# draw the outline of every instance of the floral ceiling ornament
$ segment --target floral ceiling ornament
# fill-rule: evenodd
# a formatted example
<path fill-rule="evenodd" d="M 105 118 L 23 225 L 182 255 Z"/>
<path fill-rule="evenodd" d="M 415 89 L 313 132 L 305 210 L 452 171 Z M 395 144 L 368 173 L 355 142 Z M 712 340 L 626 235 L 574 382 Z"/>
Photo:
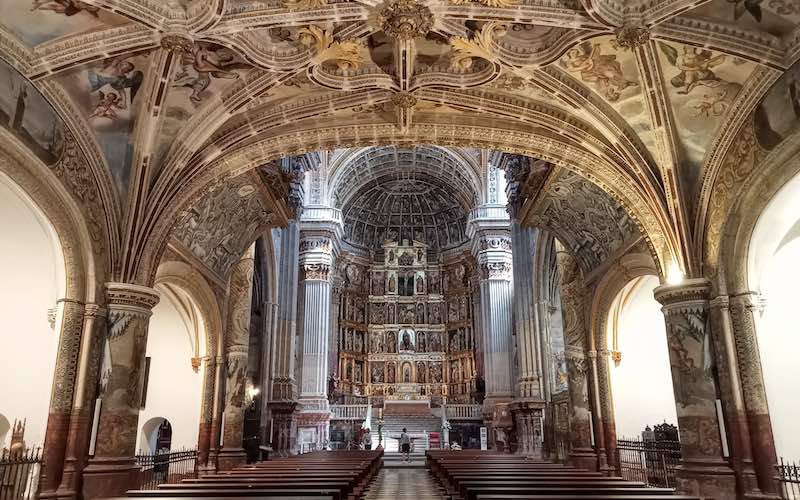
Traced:
<path fill-rule="evenodd" d="M 425 37 L 432 28 L 434 23 L 433 14 L 427 6 L 414 0 L 395 0 L 384 7 L 378 15 L 377 20 L 385 34 L 394 40 L 409 40 Z"/>
<path fill-rule="evenodd" d="M 649 29 L 645 26 L 626 23 L 615 30 L 616 39 L 612 43 L 618 47 L 627 50 L 633 50 L 645 44 L 649 41 L 650 35 Z"/>
<path fill-rule="evenodd" d="M 503 24 L 495 22 L 487 22 L 480 31 L 476 32 L 473 37 L 469 39 L 462 37 L 453 37 L 450 41 L 451 48 L 450 59 L 450 67 L 455 70 L 462 71 L 466 71 L 471 68 L 476 57 L 489 61 L 493 61 L 495 57 L 494 53 L 493 42 L 495 37 L 501 37 L 505 35 L 507 31 L 507 26 Z"/>
<path fill-rule="evenodd" d="M 160 43 L 162 48 L 170 51 L 184 53 L 191 53 L 194 46 L 193 40 L 186 34 L 176 33 L 162 35 Z"/>
<path fill-rule="evenodd" d="M 336 41 L 330 31 L 321 28 L 315 25 L 311 25 L 306 28 L 300 28 L 298 31 L 300 43 L 314 52 L 312 59 L 312 64 L 321 64 L 325 62 L 332 61 L 337 65 L 340 70 L 348 70 L 357 69 L 364 61 L 361 51 L 361 45 L 355 40 Z"/>
<path fill-rule="evenodd" d="M 292 10 L 306 10 L 324 7 L 327 5 L 327 0 L 283 0 L 283 4 L 287 9 Z"/>

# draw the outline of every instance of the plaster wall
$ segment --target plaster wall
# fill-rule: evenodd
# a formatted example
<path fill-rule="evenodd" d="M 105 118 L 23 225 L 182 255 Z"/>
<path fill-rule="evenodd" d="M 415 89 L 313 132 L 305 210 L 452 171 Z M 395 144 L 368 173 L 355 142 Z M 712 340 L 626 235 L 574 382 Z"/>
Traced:
<path fill-rule="evenodd" d="M 50 328 L 48 321 L 48 311 L 64 293 L 65 285 L 63 256 L 56 233 L 44 216 L 27 196 L 0 172 L 0 227 L 3 235 L 0 241 L 0 378 L 0 414 L 13 424 L 14 419 L 27 419 L 25 441 L 29 447 L 43 445 L 58 343 L 58 332 Z M 0 449 L 9 445 L 11 433 L 0 430 Z"/>
<path fill-rule="evenodd" d="M 172 426 L 172 450 L 197 447 L 202 396 L 203 366 L 195 373 L 191 365 L 191 359 L 194 355 L 192 339 L 193 325 L 188 325 L 169 294 L 162 293 L 160 302 L 153 310 L 149 329 L 146 356 L 151 358 L 146 404 L 144 409 L 140 410 L 137 441 L 139 450 L 152 452 L 155 441 L 155 432 L 147 432 L 158 428 L 152 425 L 153 419 L 166 418 Z"/>
<path fill-rule="evenodd" d="M 677 419 L 664 320 L 660 305 L 653 297 L 653 291 L 658 285 L 658 277 L 647 276 L 633 293 L 628 303 L 623 308 L 618 327 L 618 349 L 622 354 L 621 362 L 617 367 L 612 360 L 610 373 L 614 406 L 617 435 L 621 437 L 640 437 L 645 427 L 666 422 L 677 426 Z"/>

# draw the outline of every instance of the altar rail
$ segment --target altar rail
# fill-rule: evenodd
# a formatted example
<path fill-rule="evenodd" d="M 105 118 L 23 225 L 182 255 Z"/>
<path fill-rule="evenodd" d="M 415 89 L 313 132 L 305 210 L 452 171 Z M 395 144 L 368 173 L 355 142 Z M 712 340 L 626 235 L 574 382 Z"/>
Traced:
<path fill-rule="evenodd" d="M 482 409 L 481 405 L 473 404 L 448 404 L 446 407 L 446 415 L 447 419 L 463 420 L 467 419 L 474 420 L 482 420 Z"/>
<path fill-rule="evenodd" d="M 369 405 L 363 404 L 365 405 L 331 405 L 330 408 L 333 420 L 365 420 L 366 418 Z"/>
<path fill-rule="evenodd" d="M 37 447 L 23 452 L 10 452 L 4 448 L 0 453 L 0 500 L 25 500 L 38 498 L 38 485 L 42 462 L 41 448 Z"/>

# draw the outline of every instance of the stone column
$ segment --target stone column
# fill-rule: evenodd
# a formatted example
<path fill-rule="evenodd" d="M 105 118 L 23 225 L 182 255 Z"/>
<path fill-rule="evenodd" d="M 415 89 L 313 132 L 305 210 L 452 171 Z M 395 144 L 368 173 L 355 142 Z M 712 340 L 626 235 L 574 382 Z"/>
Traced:
<path fill-rule="evenodd" d="M 577 466 L 591 470 L 598 470 L 597 457 L 591 445 L 591 415 L 589 399 L 589 375 L 590 363 L 587 357 L 587 340 L 588 336 L 587 319 L 587 310 L 588 302 L 582 276 L 576 260 L 569 252 L 557 245 L 557 265 L 560 272 L 560 280 L 566 363 L 568 374 L 568 385 L 570 416 L 570 460 Z"/>
<path fill-rule="evenodd" d="M 209 464 L 209 456 L 211 448 L 212 430 L 214 418 L 215 394 L 216 368 L 216 360 L 212 356 L 204 360 L 203 387 L 203 393 L 199 428 L 198 433 L 198 467 L 204 470 L 215 469 L 214 464 Z"/>
<path fill-rule="evenodd" d="M 213 395 L 212 418 L 210 437 L 210 445 L 208 462 L 206 468 L 216 470 L 219 456 L 222 447 L 221 442 L 222 426 L 223 414 L 225 410 L 225 386 L 226 382 L 225 373 L 225 356 L 217 356 L 214 360 L 213 383 Z"/>
<path fill-rule="evenodd" d="M 616 456 L 616 446 L 617 440 L 612 395 L 610 388 L 610 375 L 611 351 L 603 349 L 598 351 L 596 360 L 597 368 L 597 378 L 598 394 L 600 414 L 600 429 L 596 430 L 596 434 L 602 433 L 604 443 L 605 455 L 605 459 L 609 472 L 616 471 L 618 475 Z"/>
<path fill-rule="evenodd" d="M 287 456 L 293 448 L 291 426 L 293 413 L 296 405 L 297 389 L 295 377 L 295 349 L 297 334 L 298 293 L 300 224 L 297 219 L 292 219 L 283 231 L 281 242 L 279 269 L 278 300 L 277 321 L 272 351 L 272 386 L 268 400 L 269 410 L 271 417 L 270 441 L 275 455 Z"/>
<path fill-rule="evenodd" d="M 275 356 L 274 354 L 277 323 L 278 304 L 271 302 L 264 302 L 262 308 L 264 315 L 262 327 L 264 330 L 262 337 L 262 354 L 260 372 L 260 380 L 259 385 L 261 389 L 261 397 L 260 399 L 261 409 L 259 429 L 260 443 L 265 444 L 270 443 L 270 433 L 272 425 L 272 418 L 271 409 L 269 403 L 272 398 Z"/>
<path fill-rule="evenodd" d="M 662 310 L 665 316 L 667 336 L 681 444 L 681 463 L 676 472 L 677 489 L 682 493 L 715 498 L 736 498 L 735 476 L 727 461 L 722 455 L 720 428 L 716 410 L 717 386 L 714 371 L 715 358 L 713 342 L 709 326 L 708 315 L 709 310 L 708 295 L 710 284 L 706 279 L 688 279 L 678 285 L 666 285 L 656 288 L 654 296 L 663 306 Z"/>
<path fill-rule="evenodd" d="M 513 359 L 512 317 L 513 297 L 511 244 L 509 234 L 494 236 L 481 236 L 479 240 L 478 262 L 481 274 L 480 285 L 484 364 L 486 383 L 486 398 L 484 402 L 484 413 L 490 413 L 495 404 L 510 402 L 513 397 L 512 367 Z"/>
<path fill-rule="evenodd" d="M 753 465 L 757 479 L 758 488 L 763 497 L 779 498 L 779 487 L 775 479 L 775 471 L 774 467 L 777 462 L 777 455 L 774 442 L 755 327 L 754 314 L 757 308 L 753 293 L 748 292 L 730 296 L 730 316 L 741 387 L 749 433 L 749 444 L 751 448 Z"/>
<path fill-rule="evenodd" d="M 87 498 L 99 498 L 124 495 L 125 491 L 131 488 L 138 473 L 134 458 L 143 380 L 143 372 L 149 322 L 153 307 L 159 302 L 157 291 L 147 287 L 124 283 L 106 283 L 106 298 L 108 313 L 106 349 L 101 377 L 101 407 L 95 445 L 95 454 L 83 472 L 83 496 Z"/>
<path fill-rule="evenodd" d="M 82 320 L 82 339 L 80 347 L 67 440 L 63 472 L 58 490 L 54 496 L 60 498 L 74 498 L 78 497 L 80 473 L 85 465 L 92 419 L 100 360 L 100 347 L 105 336 L 103 332 L 106 327 L 105 320 L 106 310 L 95 304 L 85 304 Z M 42 491 L 41 497 L 46 498 L 45 492 Z"/>
<path fill-rule="evenodd" d="M 331 275 L 334 263 L 333 256 L 333 242 L 329 237 L 316 235 L 303 236 L 300 247 L 300 263 L 302 278 L 300 289 L 303 295 L 302 348 L 302 362 L 298 410 L 295 415 L 300 436 L 305 436 L 305 442 L 320 447 L 327 440 L 330 414 L 327 396 L 328 354 L 331 332 L 331 315 L 330 311 L 332 298 Z"/>
<path fill-rule="evenodd" d="M 246 454 L 242 446 L 245 407 L 244 407 L 248 361 L 248 356 L 254 263 L 254 248 L 251 246 L 233 268 L 231 273 L 227 305 L 227 322 L 224 341 L 225 349 L 225 402 L 222 432 L 222 448 L 217 459 L 219 470 L 228 470 L 246 461 Z"/>
<path fill-rule="evenodd" d="M 53 385 L 43 449 L 43 466 L 40 484 L 41 497 L 46 498 L 54 497 L 61 481 L 64 468 L 70 421 L 82 334 L 84 325 L 84 304 L 75 300 L 62 299 L 57 302 L 57 317 L 61 319 L 55 325 L 56 331 L 60 332 L 56 362 L 53 379 Z"/>

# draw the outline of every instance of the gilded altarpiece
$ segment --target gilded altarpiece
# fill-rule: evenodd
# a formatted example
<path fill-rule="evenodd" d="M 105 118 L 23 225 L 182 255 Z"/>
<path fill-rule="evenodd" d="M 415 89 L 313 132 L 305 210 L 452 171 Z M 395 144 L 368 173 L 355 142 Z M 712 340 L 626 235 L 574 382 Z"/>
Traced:
<path fill-rule="evenodd" d="M 434 405 L 440 404 L 444 395 L 450 403 L 472 403 L 476 388 L 475 343 L 471 303 L 472 299 L 467 279 L 467 265 L 463 257 L 443 263 L 438 253 L 422 243 L 405 241 L 401 243 L 385 242 L 372 265 L 362 270 L 366 273 L 363 280 L 347 279 L 340 306 L 338 328 L 338 389 L 346 396 L 371 396 L 374 405 L 381 406 L 384 400 L 429 400 Z M 361 272 L 347 267 L 347 274 L 355 275 Z"/>

